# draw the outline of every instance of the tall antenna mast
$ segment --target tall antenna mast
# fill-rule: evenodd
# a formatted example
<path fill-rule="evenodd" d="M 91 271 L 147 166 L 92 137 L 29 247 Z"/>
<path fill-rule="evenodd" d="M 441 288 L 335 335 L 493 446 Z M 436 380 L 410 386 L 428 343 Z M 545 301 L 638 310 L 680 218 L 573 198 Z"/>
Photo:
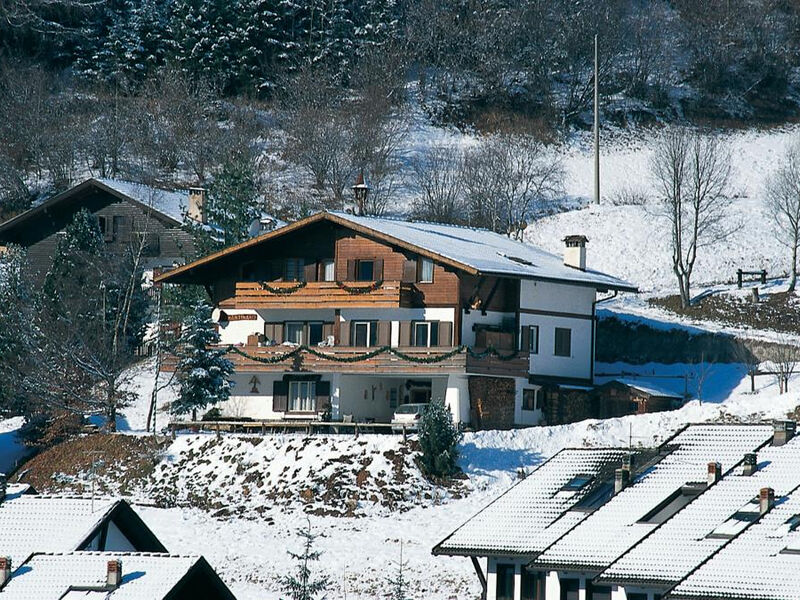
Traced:
<path fill-rule="evenodd" d="M 598 51 L 598 35 L 596 34 L 594 38 L 594 127 L 593 131 L 594 143 L 594 199 L 596 204 L 600 204 L 600 176 L 599 121 L 599 74 Z"/>

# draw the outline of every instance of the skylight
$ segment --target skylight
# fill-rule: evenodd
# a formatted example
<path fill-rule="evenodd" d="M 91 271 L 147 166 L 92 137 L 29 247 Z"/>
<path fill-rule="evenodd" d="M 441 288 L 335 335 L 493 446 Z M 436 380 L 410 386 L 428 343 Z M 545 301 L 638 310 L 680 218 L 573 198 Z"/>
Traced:
<path fill-rule="evenodd" d="M 567 482 L 561 489 L 563 491 L 567 491 L 576 492 L 581 490 L 587 486 L 591 482 L 593 478 L 591 475 L 581 474 L 577 475 Z"/>
<path fill-rule="evenodd" d="M 674 492 L 662 502 L 645 515 L 638 521 L 639 523 L 658 524 L 662 523 L 678 512 L 700 494 L 705 487 L 697 484 L 686 484 Z"/>
<path fill-rule="evenodd" d="M 526 259 L 520 257 L 508 255 L 498 252 L 499 255 L 512 261 L 521 264 L 529 266 L 536 266 L 532 262 Z"/>
<path fill-rule="evenodd" d="M 726 520 L 715 527 L 707 536 L 710 538 L 732 538 L 739 534 L 749 525 L 759 519 L 760 513 L 758 499 L 752 499 L 744 506 L 738 510 Z"/>

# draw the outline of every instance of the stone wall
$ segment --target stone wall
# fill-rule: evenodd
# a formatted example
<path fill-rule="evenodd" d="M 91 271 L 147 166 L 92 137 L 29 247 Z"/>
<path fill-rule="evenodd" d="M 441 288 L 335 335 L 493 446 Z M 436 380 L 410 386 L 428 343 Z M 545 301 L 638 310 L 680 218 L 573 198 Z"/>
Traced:
<path fill-rule="evenodd" d="M 508 429 L 514 427 L 515 399 L 515 383 L 513 379 L 505 378 L 470 376 L 469 381 L 470 404 L 471 410 L 471 419 L 473 426 L 477 429 Z"/>

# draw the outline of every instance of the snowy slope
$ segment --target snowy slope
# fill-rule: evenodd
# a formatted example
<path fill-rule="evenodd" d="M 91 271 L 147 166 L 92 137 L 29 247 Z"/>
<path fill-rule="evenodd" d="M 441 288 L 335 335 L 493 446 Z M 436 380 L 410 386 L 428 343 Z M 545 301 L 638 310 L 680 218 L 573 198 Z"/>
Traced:
<path fill-rule="evenodd" d="M 24 421 L 23 417 L 14 417 L 0 421 L 0 473 L 10 473 L 24 457 L 27 453 L 27 449 L 22 444 L 17 435 L 18 430 L 22 427 Z"/>

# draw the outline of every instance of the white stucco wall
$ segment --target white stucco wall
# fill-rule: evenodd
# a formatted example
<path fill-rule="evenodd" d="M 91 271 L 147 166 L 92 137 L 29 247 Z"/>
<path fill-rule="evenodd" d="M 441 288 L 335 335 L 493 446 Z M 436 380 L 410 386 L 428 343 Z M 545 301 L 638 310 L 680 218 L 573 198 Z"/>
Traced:
<path fill-rule="evenodd" d="M 486 315 L 483 315 L 480 310 L 472 310 L 468 313 L 462 310 L 462 344 L 469 346 L 475 346 L 475 332 L 472 325 L 478 324 L 499 326 L 507 319 L 512 321 L 516 318 L 514 313 L 491 311 L 487 311 Z"/>

